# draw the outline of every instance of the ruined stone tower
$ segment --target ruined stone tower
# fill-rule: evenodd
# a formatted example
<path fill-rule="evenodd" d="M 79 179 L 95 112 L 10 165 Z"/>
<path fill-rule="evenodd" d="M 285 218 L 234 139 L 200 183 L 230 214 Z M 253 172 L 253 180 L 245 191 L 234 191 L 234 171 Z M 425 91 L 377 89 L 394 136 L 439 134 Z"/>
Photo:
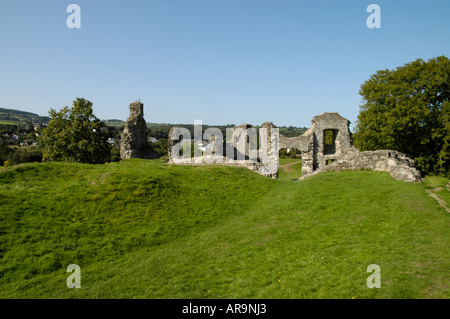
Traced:
<path fill-rule="evenodd" d="M 146 122 L 143 115 L 143 103 L 136 101 L 130 104 L 130 115 L 127 121 L 121 136 L 120 152 L 120 156 L 122 159 L 133 158 L 154 159 L 158 158 L 158 154 L 152 149 L 147 140 Z"/>
<path fill-rule="evenodd" d="M 378 171 L 387 171 L 395 179 L 414 182 L 421 181 L 420 172 L 414 168 L 414 161 L 402 153 L 392 150 L 367 151 L 363 152 L 353 146 L 351 133 L 349 129 L 350 122 L 335 112 L 326 112 L 312 118 L 312 126 L 302 135 L 297 137 L 286 137 L 280 134 L 280 148 L 296 148 L 302 152 L 302 179 L 312 175 L 327 171 L 331 171 L 368 169 Z"/>

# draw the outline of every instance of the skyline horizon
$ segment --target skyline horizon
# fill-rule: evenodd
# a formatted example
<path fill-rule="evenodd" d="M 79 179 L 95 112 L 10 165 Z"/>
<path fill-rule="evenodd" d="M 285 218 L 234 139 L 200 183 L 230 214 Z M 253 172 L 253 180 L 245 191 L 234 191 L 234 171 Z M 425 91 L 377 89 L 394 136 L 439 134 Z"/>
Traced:
<path fill-rule="evenodd" d="M 253 126 L 260 126 L 260 124 L 246 123 L 237 124 L 235 123 L 216 123 L 212 124 L 202 123 L 202 125 L 211 126 L 226 126 L 233 125 L 238 126 L 244 124 L 250 124 Z M 163 122 L 156 122 L 146 121 L 147 124 L 172 124 L 179 125 L 177 124 L 190 125 L 194 125 L 194 122 L 199 120 L 202 121 L 201 119 L 196 119 L 192 121 L 193 123 L 184 122 L 186 123 Z M 26 112 L 30 114 L 36 115 L 40 117 L 49 117 L 48 115 L 44 115 L 32 112 L 25 110 L 20 110 L 16 108 L 13 108 L 0 106 L 0 109 L 5 109 L 15 111 Z M 115 121 L 126 122 L 127 120 L 128 119 L 106 118 L 98 118 L 102 121 Z M 291 126 L 297 128 L 308 128 L 306 127 L 290 125 L 286 126 L 287 125 L 282 125 L 279 127 L 287 127 Z M 145 118 L 145 109 L 144 111 L 144 120 Z M 94 114 L 96 116 L 95 111 Z M 145 103 L 144 106 L 145 108 Z"/>

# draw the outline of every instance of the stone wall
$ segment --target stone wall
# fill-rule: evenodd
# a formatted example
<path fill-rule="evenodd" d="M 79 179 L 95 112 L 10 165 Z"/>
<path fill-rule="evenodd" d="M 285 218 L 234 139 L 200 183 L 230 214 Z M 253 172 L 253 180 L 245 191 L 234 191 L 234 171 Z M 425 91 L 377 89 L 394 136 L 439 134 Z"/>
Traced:
<path fill-rule="evenodd" d="M 379 150 L 377 151 L 366 151 L 362 152 L 358 151 L 348 153 L 338 157 L 336 160 L 315 171 L 308 175 L 302 176 L 300 180 L 312 175 L 315 175 L 322 172 L 350 170 L 356 170 L 367 169 L 375 171 L 382 171 L 389 172 L 392 177 L 398 180 L 410 182 L 417 182 L 421 181 L 421 176 L 419 171 L 415 168 L 414 161 L 401 152 L 390 150 Z"/>
<path fill-rule="evenodd" d="M 310 128 L 302 136 L 288 138 L 280 134 L 280 148 L 295 148 L 301 151 L 302 157 L 302 176 L 308 175 L 316 170 L 324 167 L 328 161 L 336 160 L 340 155 L 357 150 L 352 145 L 351 134 L 349 130 L 349 121 L 335 112 L 327 112 L 314 117 Z M 331 134 L 331 145 L 326 145 L 326 130 Z"/>
<path fill-rule="evenodd" d="M 137 101 L 130 104 L 130 115 L 126 123 L 121 136 L 120 155 L 122 159 L 134 158 L 153 159 L 158 158 L 158 155 L 150 146 L 147 139 L 147 129 L 143 111 L 143 103 Z"/>
<path fill-rule="evenodd" d="M 362 152 L 353 146 L 351 133 L 349 129 L 350 122 L 335 112 L 328 112 L 315 116 L 312 120 L 312 125 L 303 135 L 296 137 L 286 137 L 279 133 L 279 139 L 274 138 L 270 133 L 263 137 L 267 139 L 267 148 L 258 150 L 258 161 L 248 161 L 254 155 L 248 145 L 249 141 L 246 130 L 253 127 L 249 124 L 241 124 L 235 128 L 235 133 L 229 142 L 223 136 L 220 140 L 213 136 L 208 142 L 209 152 L 204 156 L 188 158 L 177 164 L 222 164 L 244 166 L 262 175 L 274 178 L 278 177 L 278 151 L 282 148 L 295 148 L 301 152 L 302 160 L 302 179 L 321 172 L 330 171 L 368 169 L 376 171 L 385 171 L 390 173 L 392 177 L 399 180 L 416 182 L 421 180 L 420 172 L 414 168 L 414 161 L 402 153 L 390 150 L 385 150 L 369 152 Z M 172 132 L 178 128 L 173 128 L 169 134 L 169 162 L 173 163 L 172 158 L 173 152 L 179 152 L 180 148 L 173 147 L 179 142 L 178 137 L 172 139 Z M 260 155 L 276 157 L 277 161 L 263 162 Z M 272 122 L 264 122 L 261 127 L 266 129 L 277 128 Z M 216 149 L 222 149 L 223 155 L 214 154 Z M 190 133 L 187 137 L 191 143 Z M 277 165 L 274 171 L 273 164 Z"/>
<path fill-rule="evenodd" d="M 414 161 L 402 153 L 390 150 L 372 151 L 361 152 L 352 145 L 352 137 L 349 127 L 350 122 L 335 112 L 328 113 L 323 113 L 313 118 L 311 128 L 301 136 L 289 138 L 280 135 L 280 148 L 296 148 L 301 151 L 302 159 L 302 179 L 312 175 L 327 171 L 336 171 L 352 169 L 356 170 L 361 169 L 366 169 L 389 172 L 393 178 L 400 180 L 416 182 L 421 180 L 419 171 L 415 169 Z"/>
<path fill-rule="evenodd" d="M 207 164 L 219 164 L 242 167 L 245 167 L 261 175 L 276 179 L 278 176 L 278 146 L 276 137 L 270 134 L 270 128 L 277 128 L 270 122 L 264 122 L 261 127 L 268 129 L 266 149 L 264 149 L 266 157 L 274 160 L 265 162 L 258 159 L 257 158 L 261 151 L 250 147 L 250 139 L 252 139 L 255 147 L 257 140 L 257 135 L 249 136 L 247 130 L 254 127 L 250 124 L 243 124 L 239 125 L 234 128 L 234 133 L 230 140 L 226 142 L 226 137 L 218 138 L 218 136 L 213 136 L 207 141 L 202 141 L 207 143 L 205 152 L 199 157 L 191 156 L 191 151 L 186 148 L 189 153 L 185 158 L 179 158 L 175 164 L 173 159 L 182 154 L 181 133 L 184 131 L 186 135 L 182 138 L 187 139 L 186 143 L 190 145 L 193 141 L 185 128 L 173 127 L 169 133 L 168 140 L 169 148 L 168 146 L 169 164 L 199 165 Z M 253 154 L 250 150 L 254 150 Z"/>

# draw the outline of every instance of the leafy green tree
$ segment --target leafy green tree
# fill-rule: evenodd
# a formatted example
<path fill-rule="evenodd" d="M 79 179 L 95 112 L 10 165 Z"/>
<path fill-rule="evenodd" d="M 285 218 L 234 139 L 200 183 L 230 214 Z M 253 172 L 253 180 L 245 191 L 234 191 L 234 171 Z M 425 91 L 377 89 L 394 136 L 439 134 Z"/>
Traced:
<path fill-rule="evenodd" d="M 168 154 L 168 139 L 166 138 L 159 138 L 156 143 L 151 143 L 152 148 L 157 152 L 160 157 L 164 156 Z"/>
<path fill-rule="evenodd" d="M 35 133 L 30 133 L 26 135 L 25 139 L 26 143 L 30 145 L 36 138 Z"/>
<path fill-rule="evenodd" d="M 110 152 L 111 162 L 116 162 L 120 161 L 120 147 L 113 146 Z"/>
<path fill-rule="evenodd" d="M 43 130 L 41 142 L 43 143 L 43 161 L 66 161 L 88 163 L 102 163 L 109 161 L 110 153 L 110 146 L 107 142 L 108 134 L 103 130 L 105 123 L 101 121 L 93 114 L 92 103 L 88 100 L 81 98 L 77 98 L 73 103 L 73 108 L 65 107 L 58 112 L 52 109 L 48 112 L 51 118 L 47 128 Z"/>
<path fill-rule="evenodd" d="M 14 152 L 12 149 L 7 146 L 5 142 L 0 142 L 0 166 L 2 166 L 4 162 L 10 160 L 10 158 Z"/>
<path fill-rule="evenodd" d="M 391 149 L 401 151 L 414 159 L 418 169 L 425 173 L 449 173 L 450 159 L 450 126 L 449 121 L 450 109 L 450 61 L 445 55 L 424 62 L 421 58 L 392 70 L 380 70 L 371 76 L 361 87 L 359 92 L 363 99 L 359 114 L 355 132 L 353 136 L 355 146 L 363 150 Z"/>

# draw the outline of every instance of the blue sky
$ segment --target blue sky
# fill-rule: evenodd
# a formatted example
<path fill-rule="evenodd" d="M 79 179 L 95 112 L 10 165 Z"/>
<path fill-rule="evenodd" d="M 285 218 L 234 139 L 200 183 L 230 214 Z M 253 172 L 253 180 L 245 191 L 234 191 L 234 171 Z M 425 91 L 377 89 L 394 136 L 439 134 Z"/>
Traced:
<path fill-rule="evenodd" d="M 101 119 L 128 118 L 128 104 L 139 98 L 144 104 L 145 117 L 148 122 L 169 123 L 192 123 L 196 118 L 209 125 L 250 123 L 257 125 L 269 120 L 277 125 L 310 126 L 312 117 L 323 112 L 338 112 L 355 124 L 361 102 L 360 85 L 379 69 L 394 68 L 419 58 L 426 60 L 441 55 L 450 56 L 450 0 L 409 1 L 395 0 L 384 1 L 370 0 L 323 1 L 291 0 L 148 0 L 144 1 L 54 0 L 36 1 L 0 0 L 0 107 L 13 108 L 46 115 L 50 108 L 58 109 L 70 104 L 78 96 L 93 101 L 95 114 Z M 81 7 L 81 29 L 68 29 L 66 7 L 73 2 Z M 373 2 L 381 7 L 381 29 L 368 29 L 366 7 Z"/>

